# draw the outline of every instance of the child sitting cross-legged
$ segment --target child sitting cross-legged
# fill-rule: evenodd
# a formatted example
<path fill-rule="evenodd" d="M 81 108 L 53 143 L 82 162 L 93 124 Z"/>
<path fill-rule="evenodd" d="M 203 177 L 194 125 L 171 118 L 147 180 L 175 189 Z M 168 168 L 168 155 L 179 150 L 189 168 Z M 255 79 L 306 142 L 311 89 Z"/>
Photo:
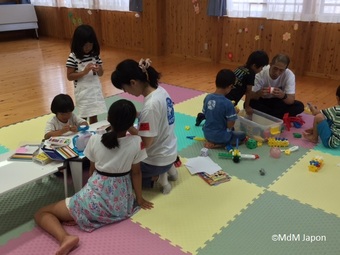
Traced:
<path fill-rule="evenodd" d="M 223 69 L 217 73 L 215 84 L 216 88 L 215 92 L 206 96 L 203 103 L 203 110 L 206 120 L 203 126 L 203 131 L 205 138 L 207 141 L 204 146 L 209 149 L 223 147 L 235 144 L 237 140 L 241 142 L 246 138 L 245 133 L 240 131 L 234 131 L 234 126 L 237 115 L 235 108 L 232 102 L 224 96 L 230 92 L 234 85 L 236 80 L 235 74 L 231 70 Z"/>

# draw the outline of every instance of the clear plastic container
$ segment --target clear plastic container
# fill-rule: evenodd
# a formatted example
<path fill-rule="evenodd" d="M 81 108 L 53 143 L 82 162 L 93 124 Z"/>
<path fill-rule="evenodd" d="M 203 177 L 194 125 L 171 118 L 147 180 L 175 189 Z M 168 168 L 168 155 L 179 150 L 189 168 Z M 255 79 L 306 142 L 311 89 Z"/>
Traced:
<path fill-rule="evenodd" d="M 235 129 L 240 131 L 244 131 L 248 137 L 256 139 L 267 139 L 272 136 L 276 136 L 280 134 L 282 128 L 283 120 L 279 119 L 275 117 L 262 112 L 258 111 L 254 109 L 252 115 L 247 115 L 244 109 L 239 112 L 237 121 L 235 123 Z"/>

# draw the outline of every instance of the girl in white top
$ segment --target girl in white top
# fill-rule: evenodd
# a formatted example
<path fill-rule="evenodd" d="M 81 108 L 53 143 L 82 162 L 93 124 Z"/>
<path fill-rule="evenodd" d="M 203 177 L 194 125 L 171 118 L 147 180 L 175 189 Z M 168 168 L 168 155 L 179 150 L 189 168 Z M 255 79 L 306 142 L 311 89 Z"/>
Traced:
<path fill-rule="evenodd" d="M 50 137 L 57 136 L 72 134 L 78 131 L 78 127 L 82 125 L 88 125 L 88 123 L 83 119 L 77 116 L 73 112 L 74 108 L 74 104 L 72 99 L 69 95 L 65 94 L 60 94 L 55 96 L 51 104 L 51 112 L 55 114 L 55 116 L 47 122 L 46 126 L 45 131 L 44 139 L 49 139 Z"/>
<path fill-rule="evenodd" d="M 75 29 L 71 46 L 71 52 L 67 60 L 66 66 L 67 68 L 67 79 L 74 82 L 74 87 L 75 99 L 79 114 L 83 118 L 89 118 L 89 122 L 90 124 L 98 122 L 97 115 L 107 112 L 107 109 L 103 95 L 102 88 L 99 77 L 103 75 L 102 61 L 100 57 L 100 47 L 95 33 L 92 27 L 88 25 L 80 25 Z"/>
<path fill-rule="evenodd" d="M 120 221 L 131 217 L 140 207 L 144 209 L 151 209 L 154 205 L 142 197 L 140 163 L 147 156 L 140 137 L 133 135 L 126 135 L 128 129 L 133 125 L 136 114 L 136 109 L 132 102 L 122 99 L 113 103 L 109 110 L 108 119 L 111 125 L 111 131 L 103 135 L 92 135 L 84 152 L 85 156 L 90 160 L 90 177 L 86 185 L 78 192 L 73 196 L 47 206 L 39 210 L 35 215 L 35 220 L 38 225 L 57 239 L 60 245 L 58 251 L 54 254 L 67 254 L 79 244 L 79 237 L 68 233 L 60 222 L 70 222 L 74 221 L 82 230 L 90 232 L 105 225 Z"/>
<path fill-rule="evenodd" d="M 166 90 L 158 85 L 160 74 L 152 67 L 149 59 L 141 59 L 139 63 L 131 59 L 127 59 L 118 64 L 115 71 L 112 73 L 111 80 L 115 87 L 135 96 L 144 95 L 144 104 L 142 109 L 138 116 L 138 129 L 132 127 L 128 130 L 132 134 L 137 134 L 141 136 L 147 152 L 148 157 L 141 163 L 141 167 L 143 179 L 143 187 L 153 187 L 155 180 L 162 186 L 162 191 L 165 195 L 170 192 L 171 186 L 168 180 L 176 180 L 178 173 L 173 163 L 177 160 L 177 139 L 174 132 L 175 122 L 175 116 L 173 102 Z"/>

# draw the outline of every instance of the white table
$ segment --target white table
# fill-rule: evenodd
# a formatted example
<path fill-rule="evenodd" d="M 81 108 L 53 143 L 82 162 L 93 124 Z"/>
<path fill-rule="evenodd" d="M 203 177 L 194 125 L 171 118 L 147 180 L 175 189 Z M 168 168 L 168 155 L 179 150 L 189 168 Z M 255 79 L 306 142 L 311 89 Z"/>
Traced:
<path fill-rule="evenodd" d="M 50 175 L 58 171 L 60 167 L 64 167 L 62 162 L 52 162 L 46 165 L 40 165 L 32 161 L 6 160 L 15 152 L 13 151 L 0 155 L 0 195 L 29 183 L 35 181 L 39 180 L 46 176 Z M 67 196 L 67 182 L 65 182 L 67 177 L 68 176 L 64 175 L 64 184 L 65 196 Z"/>

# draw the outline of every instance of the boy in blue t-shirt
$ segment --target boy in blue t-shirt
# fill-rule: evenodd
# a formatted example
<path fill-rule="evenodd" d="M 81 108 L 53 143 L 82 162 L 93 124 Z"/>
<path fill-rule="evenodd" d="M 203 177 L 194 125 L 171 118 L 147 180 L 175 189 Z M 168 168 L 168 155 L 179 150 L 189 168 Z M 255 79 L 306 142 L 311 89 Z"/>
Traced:
<path fill-rule="evenodd" d="M 216 91 L 206 96 L 203 103 L 203 110 L 206 120 L 203 127 L 204 136 L 207 141 L 204 146 L 209 149 L 221 147 L 235 143 L 237 139 L 241 142 L 245 139 L 245 132 L 237 132 L 233 131 L 235 122 L 237 118 L 237 114 L 233 104 L 230 100 L 224 96 L 230 92 L 234 85 L 236 80 L 235 74 L 231 70 L 223 69 L 217 73 L 215 84 L 216 84 Z"/>
<path fill-rule="evenodd" d="M 249 94 L 252 89 L 253 84 L 254 86 L 255 75 L 261 71 L 263 67 L 269 64 L 269 57 L 265 51 L 258 50 L 251 53 L 248 58 L 246 64 L 237 68 L 234 72 L 237 80 L 234 86 L 226 96 L 230 100 L 234 102 L 234 107 L 238 104 L 242 97 L 245 96 L 244 108 L 247 113 L 250 114 L 252 113 L 252 109 L 249 105 L 250 99 Z M 199 126 L 204 119 L 205 121 L 205 117 L 203 113 L 198 113 L 195 126 Z"/>

